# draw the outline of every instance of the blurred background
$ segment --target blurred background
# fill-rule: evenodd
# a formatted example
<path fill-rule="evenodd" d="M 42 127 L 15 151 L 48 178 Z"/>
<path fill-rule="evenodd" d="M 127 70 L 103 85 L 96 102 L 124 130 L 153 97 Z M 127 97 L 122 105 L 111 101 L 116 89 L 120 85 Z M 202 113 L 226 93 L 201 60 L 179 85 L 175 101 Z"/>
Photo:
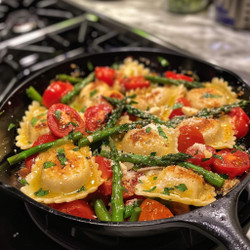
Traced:
<path fill-rule="evenodd" d="M 124 47 L 141 47 L 158 48 L 186 55 L 193 55 L 231 70 L 240 75 L 246 82 L 250 83 L 250 0 L 114 0 L 110 1 L 80 0 L 0 0 L 0 102 L 17 86 L 28 77 L 42 69 L 76 56 L 92 52 L 99 52 Z M 62 246 L 71 249 L 93 249 L 94 243 L 105 246 L 101 249 L 110 249 L 122 244 L 126 245 L 127 241 L 91 238 L 87 235 L 81 235 L 80 243 L 73 238 L 75 232 L 66 232 L 52 226 L 43 216 L 7 194 L 0 192 L 0 198 L 4 206 L 0 206 L 0 233 L 2 249 L 33 249 L 35 244 L 37 249 L 62 249 Z M 147 245 L 152 250 L 151 242 L 160 249 L 216 249 L 215 244 L 207 238 L 198 236 L 189 230 L 179 232 L 178 236 L 166 239 L 162 238 L 143 240 L 145 250 Z M 246 234 L 249 227 L 249 211 L 250 207 L 249 196 L 249 190 L 245 190 L 241 196 L 238 209 L 240 221 Z M 141 245 L 143 241 L 139 241 L 135 244 Z"/>

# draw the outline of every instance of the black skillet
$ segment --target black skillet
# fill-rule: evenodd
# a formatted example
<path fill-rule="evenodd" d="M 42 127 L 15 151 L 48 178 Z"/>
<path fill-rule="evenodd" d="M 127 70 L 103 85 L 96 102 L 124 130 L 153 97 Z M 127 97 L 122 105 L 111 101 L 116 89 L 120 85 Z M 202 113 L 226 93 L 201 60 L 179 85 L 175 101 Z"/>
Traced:
<path fill-rule="evenodd" d="M 66 220 L 68 224 L 73 224 L 92 233 L 113 236 L 121 236 L 125 237 L 144 236 L 165 233 L 167 238 L 167 232 L 179 227 L 185 227 L 198 230 L 218 243 L 221 243 L 229 249 L 250 249 L 250 241 L 244 236 L 237 217 L 237 203 L 239 195 L 249 182 L 250 175 L 245 174 L 241 179 L 241 183 L 225 196 L 220 198 L 208 206 L 198 208 L 189 213 L 177 216 L 172 218 L 153 221 L 130 223 L 111 223 L 87 220 L 61 213 L 31 199 L 19 191 L 16 187 L 12 173 L 19 167 L 12 168 L 4 163 L 5 158 L 14 153 L 15 147 L 15 130 L 7 131 L 8 126 L 11 122 L 17 125 L 21 119 L 30 101 L 25 94 L 25 90 L 32 85 L 42 94 L 51 80 L 59 73 L 68 73 L 72 72 L 71 63 L 78 65 L 85 73 L 88 73 L 87 64 L 90 61 L 94 66 L 111 65 L 115 62 L 122 62 L 123 59 L 129 56 L 139 60 L 149 67 L 157 72 L 163 72 L 167 69 L 180 69 L 192 70 L 198 74 L 201 81 L 208 81 L 215 77 L 221 77 L 228 81 L 235 90 L 241 85 L 244 91 L 243 99 L 249 99 L 250 93 L 250 86 L 243 82 L 238 76 L 231 72 L 198 59 L 190 57 L 186 57 L 173 53 L 165 53 L 164 51 L 141 48 L 129 49 L 107 52 L 84 56 L 58 64 L 39 73 L 33 76 L 20 85 L 5 101 L 1 107 L 1 111 L 5 111 L 0 115 L 0 139 L 1 143 L 0 154 L 0 161 L 2 161 L 0 168 L 0 188 L 7 191 L 26 202 L 39 208 L 60 220 Z M 158 60 L 158 56 L 162 56 L 169 61 L 171 66 L 167 68 L 162 67 Z M 250 148 L 249 134 L 245 140 L 247 148 Z M 248 110 L 248 115 L 250 114 L 250 110 Z"/>

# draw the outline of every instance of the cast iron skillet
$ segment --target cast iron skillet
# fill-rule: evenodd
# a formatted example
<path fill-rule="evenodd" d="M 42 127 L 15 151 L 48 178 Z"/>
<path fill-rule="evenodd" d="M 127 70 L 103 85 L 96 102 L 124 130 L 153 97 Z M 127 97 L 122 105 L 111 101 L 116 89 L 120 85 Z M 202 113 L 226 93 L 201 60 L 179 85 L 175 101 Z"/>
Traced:
<path fill-rule="evenodd" d="M 58 64 L 35 75 L 24 82 L 7 98 L 1 107 L 1 111 L 4 111 L 0 118 L 0 161 L 2 161 L 0 168 L 0 188 L 9 192 L 26 202 L 46 211 L 61 220 L 65 220 L 69 223 L 76 225 L 84 230 L 104 235 L 129 237 L 136 236 L 143 236 L 164 233 L 175 228 L 182 227 L 186 227 L 198 230 L 219 243 L 221 243 L 229 249 L 249 249 L 250 242 L 243 234 L 237 216 L 237 203 L 239 195 L 249 182 L 250 175 L 245 174 L 241 179 L 241 183 L 225 196 L 207 206 L 196 209 L 192 212 L 171 218 L 152 221 L 142 222 L 118 223 L 94 221 L 71 216 L 49 208 L 33 200 L 22 193 L 15 187 L 11 174 L 13 167 L 8 166 L 4 161 L 8 155 L 13 154 L 15 147 L 15 130 L 7 131 L 8 125 L 12 122 L 18 125 L 30 101 L 25 94 L 25 90 L 32 85 L 42 94 L 45 89 L 57 73 L 68 73 L 72 72 L 71 64 L 73 63 L 77 65 L 88 74 L 87 63 L 89 60 L 95 66 L 104 66 L 111 65 L 115 62 L 120 62 L 129 55 L 146 63 L 150 62 L 149 67 L 157 72 L 164 72 L 166 68 L 161 67 L 157 59 L 158 55 L 166 58 L 170 63 L 170 69 L 185 69 L 192 70 L 198 73 L 201 81 L 208 81 L 215 77 L 221 77 L 228 81 L 230 85 L 236 88 L 242 86 L 244 90 L 244 94 L 241 98 L 249 99 L 250 93 L 250 87 L 241 79 L 233 73 L 195 58 L 182 56 L 174 53 L 167 53 L 163 51 L 141 48 L 129 49 L 93 54 L 81 57 Z M 249 134 L 245 141 L 248 149 L 250 146 Z M 248 115 L 250 114 L 250 110 L 248 110 Z"/>

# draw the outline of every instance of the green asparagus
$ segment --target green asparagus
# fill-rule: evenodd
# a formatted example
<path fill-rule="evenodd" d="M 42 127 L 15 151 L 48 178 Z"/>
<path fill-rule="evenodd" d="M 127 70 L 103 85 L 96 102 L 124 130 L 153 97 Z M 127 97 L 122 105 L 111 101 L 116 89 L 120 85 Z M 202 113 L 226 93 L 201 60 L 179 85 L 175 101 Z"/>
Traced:
<path fill-rule="evenodd" d="M 85 79 L 81 78 L 73 77 L 69 75 L 65 74 L 58 74 L 56 77 L 57 79 L 63 81 L 67 81 L 73 84 L 76 84 L 83 81 Z"/>
<path fill-rule="evenodd" d="M 26 93 L 29 98 L 38 102 L 41 104 L 42 104 L 42 96 L 37 92 L 33 86 L 30 86 L 27 90 L 26 88 Z"/>
<path fill-rule="evenodd" d="M 132 212 L 131 216 L 129 220 L 130 222 L 134 222 L 138 221 L 141 211 L 141 208 L 139 207 L 135 207 Z"/>
<path fill-rule="evenodd" d="M 61 102 L 65 104 L 69 103 L 72 99 L 72 98 L 80 93 L 81 89 L 87 85 L 89 83 L 93 81 L 94 81 L 95 75 L 95 73 L 93 72 L 91 73 L 85 78 L 80 82 L 77 83 L 74 87 L 74 89 L 67 94 L 61 98 Z"/>
<path fill-rule="evenodd" d="M 103 202 L 102 200 L 98 199 L 97 199 L 94 204 L 94 207 L 95 213 L 97 217 L 100 221 L 111 221 L 111 216 L 109 212 L 107 211 L 106 207 Z"/>

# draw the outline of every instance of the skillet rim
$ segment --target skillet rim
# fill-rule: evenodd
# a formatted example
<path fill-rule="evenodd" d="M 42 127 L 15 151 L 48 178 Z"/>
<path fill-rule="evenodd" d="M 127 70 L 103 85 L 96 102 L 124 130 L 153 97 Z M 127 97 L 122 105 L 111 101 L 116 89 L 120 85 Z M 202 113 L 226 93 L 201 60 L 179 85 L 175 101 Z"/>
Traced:
<path fill-rule="evenodd" d="M 45 73 L 50 70 L 52 70 L 58 66 L 69 63 L 74 63 L 75 60 L 81 59 L 85 59 L 92 56 L 110 54 L 116 54 L 120 52 L 127 53 L 140 53 L 142 52 L 167 54 L 194 61 L 211 67 L 217 71 L 224 72 L 234 77 L 237 81 L 242 83 L 244 87 L 248 88 L 250 91 L 250 84 L 246 83 L 241 77 L 232 71 L 222 67 L 206 61 L 202 59 L 192 55 L 184 55 L 180 53 L 174 51 L 170 51 L 156 48 L 132 47 L 126 47 L 124 48 L 114 49 L 107 51 L 88 53 L 64 60 L 64 61 L 55 63 L 54 65 L 39 71 L 29 77 L 25 80 L 20 83 L 12 92 L 5 96 L 0 104 L 0 111 L 11 97 L 12 97 L 24 86 L 29 82 Z M 51 208 L 39 202 L 38 202 L 27 196 L 18 189 L 12 186 L 0 182 L 0 188 L 10 192 L 15 195 L 27 202 L 41 209 L 53 214 L 57 216 L 61 216 L 67 219 L 80 223 L 88 224 L 98 226 L 105 226 L 113 228 L 117 228 L 118 225 L 123 228 L 152 226 L 159 225 L 167 223 L 167 224 L 181 221 L 183 217 L 192 213 L 192 211 L 188 213 L 168 218 L 151 221 L 133 222 L 107 222 L 95 220 L 86 219 L 66 214 Z M 228 194 L 234 193 L 239 195 L 241 191 L 243 185 L 247 184 L 250 174 L 246 173 L 243 177 L 243 179 L 235 188 L 231 190 Z M 206 210 L 205 209 L 210 204 L 202 207 L 197 207 L 194 211 Z M 211 203 L 212 204 L 220 201 L 224 196 L 219 198 L 215 201 Z M 185 221 L 183 219 L 183 224 Z"/>

